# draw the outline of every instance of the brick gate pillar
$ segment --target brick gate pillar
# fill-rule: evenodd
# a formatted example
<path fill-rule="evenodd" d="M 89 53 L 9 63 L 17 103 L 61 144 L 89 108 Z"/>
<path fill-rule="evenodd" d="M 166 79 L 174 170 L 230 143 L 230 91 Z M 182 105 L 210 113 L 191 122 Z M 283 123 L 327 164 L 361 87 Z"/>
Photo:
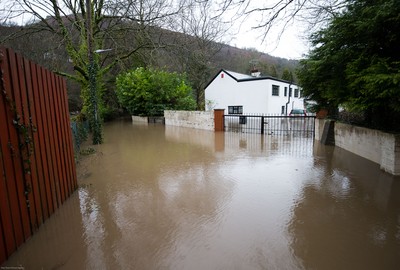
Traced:
<path fill-rule="evenodd" d="M 224 109 L 214 109 L 214 128 L 215 132 L 220 131 L 224 131 Z"/>

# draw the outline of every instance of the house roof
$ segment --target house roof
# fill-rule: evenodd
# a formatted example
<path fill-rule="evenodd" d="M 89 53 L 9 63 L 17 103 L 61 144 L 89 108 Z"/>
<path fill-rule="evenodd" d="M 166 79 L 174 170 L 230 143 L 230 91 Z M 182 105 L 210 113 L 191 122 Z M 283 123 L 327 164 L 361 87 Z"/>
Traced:
<path fill-rule="evenodd" d="M 286 80 L 280 79 L 270 76 L 262 76 L 256 77 L 246 74 L 239 73 L 223 69 L 221 69 L 210 81 L 206 86 L 205 88 L 207 88 L 221 72 L 223 72 L 238 82 L 258 81 L 259 80 L 273 80 L 290 84 L 295 85 L 294 83 Z"/>
<path fill-rule="evenodd" d="M 221 69 L 219 73 L 222 71 L 224 71 L 224 72 L 232 77 L 237 80 L 248 79 L 255 78 L 250 75 L 244 74 L 243 74 L 231 71 Z"/>

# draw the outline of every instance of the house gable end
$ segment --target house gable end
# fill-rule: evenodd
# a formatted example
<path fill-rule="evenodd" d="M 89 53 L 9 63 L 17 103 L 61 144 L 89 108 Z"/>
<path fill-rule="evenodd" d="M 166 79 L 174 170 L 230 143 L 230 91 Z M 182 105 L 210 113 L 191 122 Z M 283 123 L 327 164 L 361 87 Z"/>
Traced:
<path fill-rule="evenodd" d="M 210 84 L 218 77 L 219 77 L 221 73 L 225 74 L 232 78 L 233 79 L 237 82 L 238 82 L 238 79 L 236 78 L 231 74 L 227 71 L 223 69 L 220 69 L 216 74 L 209 82 L 205 87 L 204 89 L 207 89 Z"/>

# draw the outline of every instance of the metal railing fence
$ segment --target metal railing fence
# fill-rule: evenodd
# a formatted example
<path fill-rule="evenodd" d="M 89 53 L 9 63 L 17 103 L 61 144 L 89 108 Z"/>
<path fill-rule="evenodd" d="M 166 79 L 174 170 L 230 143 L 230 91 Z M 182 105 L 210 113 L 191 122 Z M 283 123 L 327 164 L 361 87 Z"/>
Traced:
<path fill-rule="evenodd" d="M 228 115 L 224 115 L 224 131 L 251 133 L 257 133 L 271 135 L 286 135 L 308 137 L 314 136 L 314 132 L 315 116 L 294 116 L 272 115 L 256 115 L 258 114 L 234 115 L 230 114 Z"/>

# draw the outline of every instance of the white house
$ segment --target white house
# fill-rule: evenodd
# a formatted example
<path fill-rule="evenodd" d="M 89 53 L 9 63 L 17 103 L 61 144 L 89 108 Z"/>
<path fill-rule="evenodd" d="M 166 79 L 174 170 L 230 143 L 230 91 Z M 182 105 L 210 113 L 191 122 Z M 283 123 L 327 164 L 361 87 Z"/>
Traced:
<path fill-rule="evenodd" d="M 225 109 L 225 114 L 277 114 L 284 115 L 289 114 L 292 109 L 304 109 L 304 100 L 301 95 L 301 90 L 298 86 L 287 81 L 268 76 L 259 76 L 259 73 L 254 73 L 251 75 L 242 74 L 221 69 L 205 88 L 205 98 L 206 110 L 219 109 Z"/>

